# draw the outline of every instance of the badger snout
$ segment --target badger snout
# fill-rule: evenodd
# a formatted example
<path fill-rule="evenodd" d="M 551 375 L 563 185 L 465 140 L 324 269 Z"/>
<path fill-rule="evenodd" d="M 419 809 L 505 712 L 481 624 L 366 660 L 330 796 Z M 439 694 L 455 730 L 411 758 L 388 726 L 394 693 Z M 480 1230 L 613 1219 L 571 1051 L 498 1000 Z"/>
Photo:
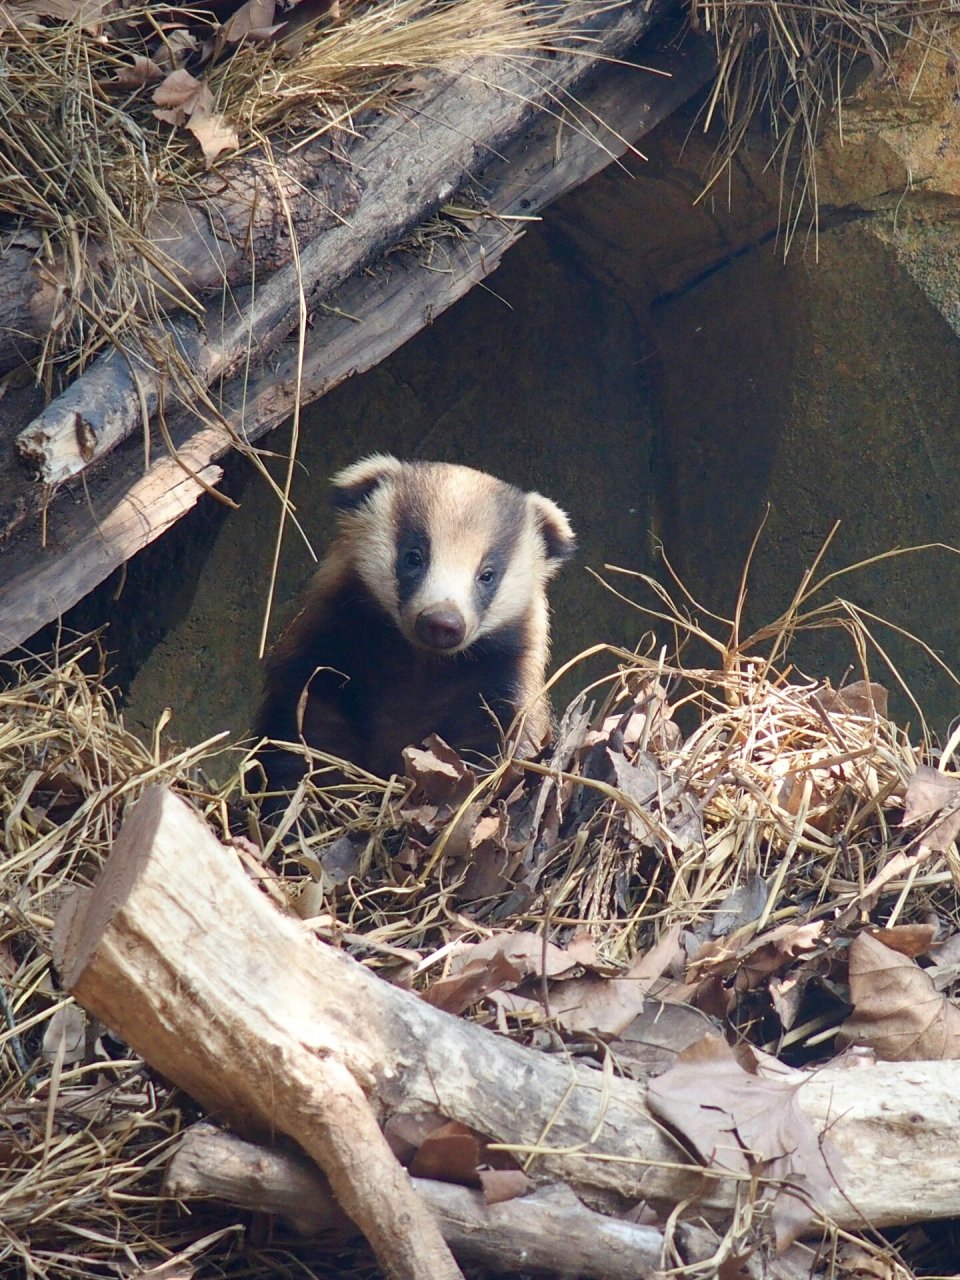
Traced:
<path fill-rule="evenodd" d="M 456 649 L 463 642 L 466 632 L 466 625 L 463 616 L 455 606 L 446 603 L 424 609 L 417 617 L 415 623 L 415 633 L 418 641 L 426 647 L 441 651 Z"/>

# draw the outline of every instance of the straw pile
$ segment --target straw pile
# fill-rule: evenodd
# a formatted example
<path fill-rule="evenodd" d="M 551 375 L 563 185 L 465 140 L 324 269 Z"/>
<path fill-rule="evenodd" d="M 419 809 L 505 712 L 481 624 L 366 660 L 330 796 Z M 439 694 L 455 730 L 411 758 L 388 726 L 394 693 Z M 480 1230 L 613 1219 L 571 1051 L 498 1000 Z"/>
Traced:
<path fill-rule="evenodd" d="M 317 1244 L 264 1233 L 227 1209 L 184 1212 L 161 1198 L 161 1180 L 171 1141 L 197 1110 L 96 1026 L 88 1027 L 59 989 L 49 961 L 52 921 L 71 884 L 89 884 L 115 837 L 123 808 L 147 783 L 165 779 L 187 796 L 279 899 L 388 979 L 411 985 L 442 1006 L 532 1043 L 595 1051 L 602 1040 L 629 1069 L 630 1044 L 607 1027 L 609 980 L 658 947 L 675 955 L 653 990 L 658 1008 L 706 1018 L 793 1064 L 824 1060 L 836 1053 L 850 1006 L 846 969 L 851 927 L 872 920 L 888 940 L 924 929 L 926 954 L 958 935 L 956 830 L 902 826 L 920 765 L 937 757 L 911 744 L 886 716 L 884 691 L 866 678 L 840 691 L 781 671 L 769 658 L 784 645 L 797 608 L 768 634 L 764 653 L 729 643 L 736 625 L 725 623 L 724 660 L 714 669 L 685 667 L 678 654 L 609 652 L 617 668 L 602 690 L 588 690 L 563 716 L 554 748 L 542 761 L 505 761 L 480 777 L 438 741 L 409 754 L 409 778 L 380 783 L 360 775 L 326 788 L 322 759 L 276 831 L 260 827 L 251 797 L 258 779 L 249 750 L 215 741 L 172 755 L 159 733 L 149 748 L 123 729 L 94 644 L 67 646 L 40 669 L 15 668 L 0 701 L 0 806 L 6 842 L 0 876 L 4 1019 L 1 1060 L 0 1260 L 30 1276 L 141 1275 L 170 1259 L 231 1275 L 301 1274 L 301 1262 L 337 1275 L 348 1265 Z M 553 981 L 550 956 L 578 957 L 577 973 Z M 918 1231 L 912 1247 L 930 1252 L 930 1239 Z M 869 637 L 855 632 L 862 657 Z"/>

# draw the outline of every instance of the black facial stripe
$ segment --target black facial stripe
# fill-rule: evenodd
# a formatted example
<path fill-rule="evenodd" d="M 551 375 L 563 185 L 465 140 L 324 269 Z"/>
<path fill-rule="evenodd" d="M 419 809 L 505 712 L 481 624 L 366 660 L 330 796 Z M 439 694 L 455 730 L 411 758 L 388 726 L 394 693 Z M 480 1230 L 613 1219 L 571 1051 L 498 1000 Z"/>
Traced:
<path fill-rule="evenodd" d="M 403 604 L 412 597 L 426 576 L 430 563 L 430 540 L 425 528 L 419 522 L 401 519 L 396 540 L 395 573 L 397 583 L 399 603 Z"/>
<path fill-rule="evenodd" d="M 474 587 L 474 599 L 477 613 L 482 616 L 491 604 L 507 570 L 521 532 L 524 526 L 525 508 L 525 496 L 519 491 L 507 491 L 497 513 L 500 517 L 497 537 L 478 567 Z M 487 570 L 492 571 L 492 577 L 486 582 L 481 580 Z"/>

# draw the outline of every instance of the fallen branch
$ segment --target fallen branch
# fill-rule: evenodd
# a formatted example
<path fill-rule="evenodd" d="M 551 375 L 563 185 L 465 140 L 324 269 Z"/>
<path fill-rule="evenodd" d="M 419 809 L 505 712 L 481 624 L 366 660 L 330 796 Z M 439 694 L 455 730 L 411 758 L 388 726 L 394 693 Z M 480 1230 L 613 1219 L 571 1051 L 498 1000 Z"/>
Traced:
<path fill-rule="evenodd" d="M 303 248 L 297 261 L 275 272 L 257 291 L 247 307 L 224 312 L 220 300 L 209 309 L 200 325 L 185 319 L 175 328 L 179 358 L 202 386 L 231 375 L 246 359 L 271 351 L 297 324 L 301 297 L 312 308 L 340 284 L 418 226 L 478 168 L 478 161 L 495 154 L 524 127 L 536 108 L 560 111 L 567 94 L 595 61 L 621 55 L 666 8 L 664 0 L 636 2 L 601 11 L 584 4 L 581 32 L 566 51 L 526 61 L 478 60 L 454 74 L 435 75 L 431 88 L 410 105 L 384 117 L 348 155 L 354 170 L 363 173 L 366 186 L 348 223 L 333 226 Z M 166 374 L 151 355 L 101 358 L 17 437 L 18 449 L 46 485 L 56 485 L 76 475 L 142 426 L 142 405 L 151 412 L 159 400 Z"/>
<path fill-rule="evenodd" d="M 462 1123 L 525 1157 L 525 1170 L 537 1181 L 565 1181 L 593 1205 L 645 1200 L 665 1214 L 684 1201 L 722 1221 L 749 1184 L 693 1165 L 646 1109 L 646 1087 L 576 1061 L 536 1052 L 436 1009 L 409 992 L 395 988 L 312 935 L 298 920 L 280 914 L 188 805 L 166 790 L 151 787 L 129 813 L 97 884 L 62 913 L 54 937 L 55 957 L 66 988 L 154 1066 L 242 1135 L 261 1142 L 277 1132 L 293 1137 L 324 1168 L 342 1205 L 385 1253 L 393 1246 L 375 1233 L 372 1217 L 413 1213 L 399 1169 L 390 1181 L 390 1215 L 365 1179 L 368 1164 L 384 1169 L 384 1155 L 353 1157 L 354 1132 L 340 1127 L 326 1091 L 335 1087 L 347 1108 L 359 1112 L 361 1091 L 377 1114 L 428 1111 Z M 856 1060 L 792 1074 L 798 1105 L 847 1162 L 844 1185 L 831 1191 L 821 1213 L 847 1227 L 884 1226 L 956 1215 L 960 1207 L 955 1173 L 957 1076 L 952 1062 L 861 1065 Z M 362 1124 L 360 1142 L 376 1147 L 374 1125 Z"/>
<path fill-rule="evenodd" d="M 635 1280 L 659 1267 L 663 1246 L 663 1235 L 653 1228 L 606 1217 L 586 1209 L 566 1186 L 555 1184 L 537 1189 L 532 1195 L 488 1206 L 481 1193 L 461 1186 L 420 1178 L 412 1180 L 415 1191 L 438 1221 L 444 1237 L 461 1262 L 489 1266 L 499 1271 L 540 1270 L 608 1280 Z M 300 1234 L 313 1235 L 335 1230 L 340 1236 L 349 1226 L 331 1195 L 329 1186 L 315 1166 L 293 1154 L 260 1148 L 202 1122 L 186 1132 L 170 1164 L 164 1182 L 165 1193 L 177 1199 L 216 1198 L 241 1208 L 282 1215 Z"/>

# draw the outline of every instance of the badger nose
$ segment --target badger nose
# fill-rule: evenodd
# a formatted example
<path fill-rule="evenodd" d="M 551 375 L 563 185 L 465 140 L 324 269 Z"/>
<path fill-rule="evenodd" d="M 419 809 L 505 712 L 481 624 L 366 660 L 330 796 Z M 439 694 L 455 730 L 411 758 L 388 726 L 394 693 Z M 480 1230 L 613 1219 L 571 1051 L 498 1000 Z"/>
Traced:
<path fill-rule="evenodd" d="M 462 643 L 465 635 L 465 624 L 462 615 L 454 608 L 447 606 L 426 609 L 418 615 L 415 625 L 416 638 L 425 646 L 439 650 L 447 650 L 455 648 Z"/>

